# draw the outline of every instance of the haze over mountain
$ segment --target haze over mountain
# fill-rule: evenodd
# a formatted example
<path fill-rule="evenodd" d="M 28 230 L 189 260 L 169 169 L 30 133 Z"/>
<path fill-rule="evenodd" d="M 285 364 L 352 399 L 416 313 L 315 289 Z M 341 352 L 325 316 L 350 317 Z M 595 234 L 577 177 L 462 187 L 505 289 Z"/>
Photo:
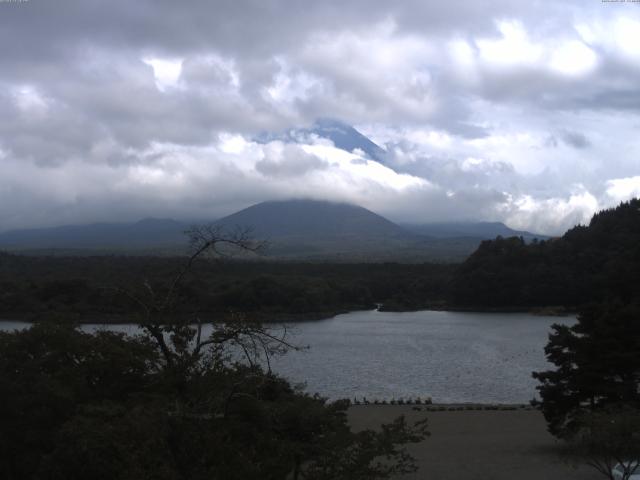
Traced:
<path fill-rule="evenodd" d="M 387 260 L 417 261 L 432 260 L 461 260 L 473 251 L 481 240 L 498 236 L 520 235 L 530 238 L 532 234 L 512 230 L 500 223 L 466 223 L 401 226 L 365 208 L 349 204 L 312 200 L 288 200 L 259 203 L 218 220 L 213 223 L 230 230 L 237 228 L 251 228 L 255 238 L 268 241 L 267 256 L 294 259 Z M 0 235 L 0 248 L 15 250 L 35 250 L 52 249 L 142 253 L 182 253 L 186 245 L 185 231 L 190 223 L 167 219 L 146 219 L 132 224 L 118 223 L 101 223 L 40 229 L 8 231 Z"/>
<path fill-rule="evenodd" d="M 511 229 L 501 222 L 433 222 L 435 223 L 415 224 L 400 224 L 403 228 L 414 233 L 426 236 L 438 238 L 469 237 L 484 239 L 493 239 L 498 236 L 507 237 L 523 237 L 527 242 L 535 238 L 542 239 L 550 238 L 547 236 L 525 231 Z"/>

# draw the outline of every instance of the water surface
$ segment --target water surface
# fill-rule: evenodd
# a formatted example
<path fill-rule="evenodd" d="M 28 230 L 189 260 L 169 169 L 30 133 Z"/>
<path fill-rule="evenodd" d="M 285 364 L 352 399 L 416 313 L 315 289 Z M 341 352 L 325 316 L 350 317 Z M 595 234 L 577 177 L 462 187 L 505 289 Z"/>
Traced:
<path fill-rule="evenodd" d="M 326 320 L 291 325 L 294 343 L 310 345 L 309 351 L 291 353 L 275 361 L 275 369 L 294 382 L 306 381 L 308 390 L 333 397 L 362 397 L 383 399 L 431 396 L 437 402 L 529 402 L 536 393 L 532 371 L 550 368 L 543 351 L 552 323 L 575 323 L 575 318 L 540 317 L 529 314 L 449 312 L 426 311 L 401 313 L 366 311 L 349 313 Z"/>
<path fill-rule="evenodd" d="M 521 313 L 483 313 L 426 311 L 397 313 L 393 312 L 363 311 L 339 315 L 330 319 L 288 324 L 289 340 L 298 345 L 309 345 L 307 350 L 289 353 L 272 361 L 273 368 L 296 384 L 306 382 L 307 390 L 333 398 L 353 397 L 373 399 L 410 398 L 431 396 L 435 402 L 483 402 L 524 403 L 534 398 L 536 383 L 531 376 L 531 371 L 549 368 L 543 349 L 552 323 L 575 323 L 575 318 L 544 317 Z M 88 331 L 104 328 L 131 333 L 139 331 L 135 325 L 108 325 L 87 324 L 82 327 Z M 30 324 L 22 322 L 0 322 L 0 329 L 26 328 Z"/>

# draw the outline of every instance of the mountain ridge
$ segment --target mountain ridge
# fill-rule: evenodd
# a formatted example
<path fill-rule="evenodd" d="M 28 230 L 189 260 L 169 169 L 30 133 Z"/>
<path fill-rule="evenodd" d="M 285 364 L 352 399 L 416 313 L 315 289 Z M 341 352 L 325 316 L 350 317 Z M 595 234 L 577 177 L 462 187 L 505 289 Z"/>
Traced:
<path fill-rule="evenodd" d="M 464 235 L 465 224 L 457 224 L 457 229 L 444 236 L 441 223 L 432 229 L 436 234 L 428 236 L 421 232 L 397 224 L 374 212 L 353 204 L 305 199 L 291 199 L 278 201 L 261 202 L 210 223 L 229 228 L 250 227 L 255 238 L 267 240 L 269 248 L 265 254 L 270 258 L 291 259 L 355 261 L 460 261 L 473 252 L 482 240 L 495 237 L 488 226 L 484 235 L 470 234 L 478 229 L 470 223 Z M 184 232 L 191 224 L 171 219 L 146 218 L 133 223 L 97 223 L 86 225 L 71 225 L 49 228 L 14 230 L 0 234 L 0 247 L 14 251 L 36 251 L 57 250 L 68 251 L 83 250 L 89 253 L 108 253 L 183 254 L 188 243 Z M 496 223 L 487 225 L 502 225 L 497 234 L 504 234 L 504 225 Z"/>

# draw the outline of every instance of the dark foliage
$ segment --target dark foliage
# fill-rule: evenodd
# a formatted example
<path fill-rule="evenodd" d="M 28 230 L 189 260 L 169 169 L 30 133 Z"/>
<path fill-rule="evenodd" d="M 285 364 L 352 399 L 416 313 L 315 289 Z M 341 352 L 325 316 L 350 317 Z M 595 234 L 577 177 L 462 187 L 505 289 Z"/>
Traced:
<path fill-rule="evenodd" d="M 326 403 L 323 399 L 297 392 L 284 380 L 255 366 L 225 363 L 220 356 L 208 355 L 181 371 L 178 383 L 175 370 L 169 371 L 154 343 L 145 337 L 133 338 L 110 332 L 84 333 L 70 325 L 42 323 L 24 331 L 0 334 L 0 397 L 3 401 L 0 411 L 0 470 L 4 479 L 131 479 L 148 478 L 171 479 L 284 479 L 298 469 L 299 479 L 386 478 L 388 474 L 415 470 L 414 464 L 401 445 L 424 439 L 424 425 L 409 427 L 402 418 L 378 432 L 366 431 L 355 433 L 349 429 L 346 419 L 347 402 Z"/>
<path fill-rule="evenodd" d="M 640 306 L 631 304 L 625 305 L 615 303 L 585 308 L 578 317 L 578 321 L 574 326 L 554 325 L 545 350 L 547 357 L 557 369 L 541 372 L 534 372 L 533 376 L 539 381 L 540 405 L 548 424 L 550 432 L 559 437 L 570 438 L 582 428 L 585 414 L 618 405 L 640 410 Z"/>
<path fill-rule="evenodd" d="M 211 334 L 205 335 L 198 315 L 184 316 L 177 307 L 184 306 L 184 284 L 190 276 L 197 258 L 224 245 L 252 251 L 255 247 L 245 235 L 225 235 L 219 228 L 201 228 L 190 232 L 194 252 L 167 281 L 144 281 L 141 289 L 118 287 L 116 292 L 131 302 L 131 310 L 138 309 L 141 335 L 133 338 L 111 332 L 86 333 L 67 323 L 43 322 L 22 331 L 0 334 L 0 467 L 3 478 L 10 480 L 39 479 L 202 479 L 246 480 L 255 479 L 385 479 L 392 475 L 413 472 L 417 468 L 403 445 L 420 441 L 427 435 L 425 421 L 409 426 L 402 417 L 378 431 L 351 432 L 346 419 L 347 401 L 332 402 L 299 391 L 270 371 L 269 357 L 295 347 L 287 343 L 286 332 L 280 335 L 237 313 L 213 325 Z M 68 284 L 60 289 L 67 294 L 71 288 Z"/>
<path fill-rule="evenodd" d="M 627 480 L 635 473 L 640 472 L 640 466 L 637 461 L 640 457 L 640 409 L 627 406 L 628 405 L 612 405 L 585 413 L 578 420 L 581 427 L 569 440 L 567 452 L 571 458 L 584 461 L 609 480 Z"/>
<path fill-rule="evenodd" d="M 222 314 L 231 310 L 258 313 L 268 320 L 282 314 L 302 315 L 374 308 L 374 303 L 383 303 L 393 310 L 417 309 L 442 304 L 446 299 L 448 284 L 453 266 L 440 264 L 329 264 L 252 262 L 206 259 L 193 266 L 192 275 L 181 284 L 176 310 L 183 313 Z M 48 319 L 62 315 L 84 320 L 89 316 L 121 316 L 129 314 L 137 308 L 131 301 L 111 288 L 115 284 L 133 289 L 139 287 L 141 278 L 147 278 L 150 284 L 160 287 L 168 282 L 185 258 L 147 257 L 40 257 L 0 254 L 0 314 L 8 318 L 19 316 Z"/>
<path fill-rule="evenodd" d="M 547 306 L 552 305 L 579 306 L 592 302 L 612 298 L 625 302 L 637 297 L 640 286 L 640 199 L 620 204 L 617 208 L 598 212 L 587 226 L 578 226 L 570 230 L 562 238 L 526 243 L 520 237 L 502 238 L 483 242 L 475 253 L 461 265 L 454 276 L 452 296 L 455 304 L 481 306 Z"/>

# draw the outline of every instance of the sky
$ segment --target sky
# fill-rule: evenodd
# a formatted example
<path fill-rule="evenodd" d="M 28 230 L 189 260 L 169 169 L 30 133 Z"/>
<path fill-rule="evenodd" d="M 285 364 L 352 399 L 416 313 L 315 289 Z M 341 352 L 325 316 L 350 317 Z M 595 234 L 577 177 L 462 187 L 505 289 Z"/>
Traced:
<path fill-rule="evenodd" d="M 0 230 L 106 221 L 134 221 L 141 218 L 214 219 L 267 199 L 310 198 L 356 203 L 396 221 L 418 223 L 437 221 L 502 221 L 514 228 L 555 235 L 577 224 L 587 222 L 593 213 L 640 194 L 640 2 L 625 1 L 402 0 L 325 0 L 319 1 L 239 0 L 193 1 L 0 0 Z M 351 124 L 387 151 L 384 162 L 374 161 L 361 151 L 341 151 L 328 140 L 303 130 L 324 117 Z M 270 132 L 272 141 L 258 141 Z"/>

